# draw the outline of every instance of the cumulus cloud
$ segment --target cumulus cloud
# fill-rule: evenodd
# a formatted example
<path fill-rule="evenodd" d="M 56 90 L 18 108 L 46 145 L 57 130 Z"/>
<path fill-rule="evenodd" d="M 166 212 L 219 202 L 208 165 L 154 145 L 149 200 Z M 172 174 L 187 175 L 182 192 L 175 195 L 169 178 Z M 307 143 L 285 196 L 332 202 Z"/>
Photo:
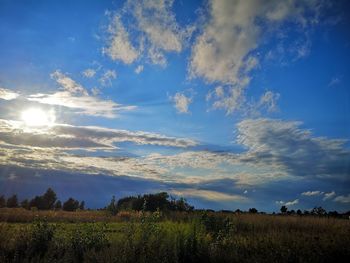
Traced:
<path fill-rule="evenodd" d="M 11 100 L 16 99 L 19 95 L 20 94 L 13 91 L 7 89 L 1 88 L 0 89 L 0 99 L 7 100 Z"/>
<path fill-rule="evenodd" d="M 107 47 L 103 49 L 103 53 L 107 54 L 112 60 L 119 60 L 126 64 L 130 64 L 134 62 L 138 58 L 139 54 L 136 48 L 131 43 L 129 38 L 129 34 L 125 28 L 123 24 L 119 15 L 115 15 L 112 20 L 108 28 L 109 38 L 107 45 Z"/>
<path fill-rule="evenodd" d="M 131 63 L 141 56 L 147 58 L 150 63 L 165 66 L 167 62 L 166 60 L 165 53 L 170 52 L 180 52 L 183 48 L 184 39 L 189 31 L 181 29 L 177 22 L 174 14 L 171 9 L 173 4 L 173 0 L 165 0 L 159 1 L 155 0 L 145 1 L 127 1 L 124 6 L 121 12 L 114 14 L 108 30 L 110 37 L 107 44 L 107 48 L 104 49 L 105 53 L 110 56 L 113 60 L 119 60 L 127 64 Z M 136 45 L 131 44 L 128 31 L 132 31 Z M 127 18 L 129 22 L 125 26 L 122 22 L 123 18 Z"/>
<path fill-rule="evenodd" d="M 192 102 L 192 97 L 188 97 L 184 94 L 179 92 L 172 97 L 171 98 L 174 103 L 175 108 L 176 108 L 179 113 L 189 113 L 189 106 Z"/>
<path fill-rule="evenodd" d="M 346 196 L 342 195 L 338 196 L 336 198 L 335 197 L 333 201 L 341 203 L 350 203 L 350 194 L 349 194 Z"/>
<path fill-rule="evenodd" d="M 316 196 L 321 195 L 325 192 L 317 191 L 309 191 L 301 193 L 301 195 L 306 196 Z"/>
<path fill-rule="evenodd" d="M 272 28 L 277 28 L 286 21 L 293 21 L 305 27 L 309 20 L 303 15 L 309 10 L 309 14 L 315 13 L 317 8 L 316 3 L 312 1 L 307 2 L 291 1 L 264 1 L 254 0 L 250 1 L 240 0 L 211 0 L 209 3 L 209 15 L 208 22 L 204 24 L 200 34 L 198 35 L 192 48 L 192 52 L 190 60 L 189 69 L 190 76 L 195 77 L 201 77 L 210 83 L 219 83 L 226 86 L 226 91 L 223 96 L 218 96 L 214 102 L 214 108 L 221 108 L 230 113 L 240 110 L 245 98 L 245 90 L 251 79 L 250 72 L 257 67 L 259 63 L 258 56 L 254 53 L 261 43 L 261 36 L 268 30 Z"/>
<path fill-rule="evenodd" d="M 122 105 L 110 100 L 104 100 L 100 98 L 89 95 L 88 91 L 81 85 L 76 82 L 72 79 L 59 71 L 55 71 L 51 76 L 55 79 L 62 89 L 62 91 L 59 91 L 52 94 L 45 94 L 41 93 L 30 95 L 27 99 L 30 101 L 35 101 L 40 103 L 52 105 L 63 106 L 71 109 L 80 114 L 105 117 L 108 118 L 114 118 L 118 116 L 116 112 L 134 110 L 137 106 L 126 106 Z"/>
<path fill-rule="evenodd" d="M 333 198 L 333 196 L 334 198 L 336 194 L 335 191 L 331 191 L 333 192 L 326 193 L 324 194 L 323 201 L 325 201 Z"/>

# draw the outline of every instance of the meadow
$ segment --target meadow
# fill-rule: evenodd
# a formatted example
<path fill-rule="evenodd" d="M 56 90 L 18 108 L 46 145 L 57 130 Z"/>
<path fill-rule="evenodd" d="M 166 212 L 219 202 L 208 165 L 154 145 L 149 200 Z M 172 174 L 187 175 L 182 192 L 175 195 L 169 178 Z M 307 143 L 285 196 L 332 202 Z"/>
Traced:
<path fill-rule="evenodd" d="M 350 220 L 329 217 L 286 215 L 272 215 L 241 213 L 225 213 L 201 211 L 163 213 L 159 211 L 153 212 L 132 212 L 122 211 L 113 216 L 103 211 L 78 211 L 74 212 L 56 211 L 30 211 L 20 208 L 13 209 L 0 208 L 0 262 L 347 262 L 350 257 Z"/>

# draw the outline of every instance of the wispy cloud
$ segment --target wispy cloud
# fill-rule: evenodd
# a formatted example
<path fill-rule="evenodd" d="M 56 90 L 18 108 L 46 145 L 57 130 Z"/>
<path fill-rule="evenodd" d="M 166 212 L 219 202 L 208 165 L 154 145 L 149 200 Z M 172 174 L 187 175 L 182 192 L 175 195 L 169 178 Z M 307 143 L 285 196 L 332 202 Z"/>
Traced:
<path fill-rule="evenodd" d="M 88 69 L 87 69 L 82 72 L 83 76 L 87 78 L 91 78 L 95 76 L 96 72 L 96 70 L 90 68 Z"/>
<path fill-rule="evenodd" d="M 138 74 L 139 74 L 143 71 L 144 67 L 143 65 L 138 65 L 135 69 L 135 73 Z"/>
<path fill-rule="evenodd" d="M 112 80 L 117 78 L 117 74 L 115 70 L 106 70 L 102 75 L 100 79 L 99 80 L 100 84 L 103 86 L 111 86 L 112 84 Z"/>
<path fill-rule="evenodd" d="M 16 99 L 19 95 L 19 93 L 6 89 L 2 88 L 0 88 L 0 99 L 7 100 L 11 100 Z"/>
<path fill-rule="evenodd" d="M 317 191 L 309 191 L 301 193 L 301 195 L 306 196 L 318 196 L 323 194 L 325 192 Z"/>
<path fill-rule="evenodd" d="M 333 192 L 326 193 L 324 194 L 323 201 L 325 201 L 333 198 L 333 196 L 334 198 L 336 194 L 335 191 L 331 191 Z"/>
<path fill-rule="evenodd" d="M 62 88 L 64 90 L 49 94 L 44 94 L 40 93 L 31 95 L 28 98 L 28 100 L 51 105 L 63 106 L 72 109 L 77 113 L 82 114 L 95 116 L 99 116 L 109 118 L 113 118 L 117 117 L 117 112 L 124 111 L 134 110 L 137 106 L 126 106 L 122 105 L 110 100 L 104 100 L 100 98 L 89 95 L 88 91 L 82 86 L 69 77 L 65 75 L 59 71 L 55 71 L 52 76 Z"/>
<path fill-rule="evenodd" d="M 58 124 L 38 129 L 30 129 L 21 122 L 15 121 L 0 120 L 0 141 L 9 145 L 26 146 L 37 148 L 71 149 L 92 150 L 108 150 L 117 149 L 115 143 L 126 142 L 132 142 L 139 145 L 156 145 L 163 146 L 180 147 L 184 148 L 197 145 L 195 141 L 190 139 L 170 137 L 163 135 L 154 133 L 150 133 L 141 131 L 135 132 L 124 130 L 110 129 L 98 127 L 86 126 L 77 126 Z"/>
<path fill-rule="evenodd" d="M 238 195 L 228 194 L 215 191 L 196 189 L 177 189 L 175 190 L 171 190 L 170 193 L 171 193 L 178 196 L 195 197 L 199 197 L 199 198 L 211 201 L 224 201 L 239 202 L 243 202 L 248 200 L 248 198 L 244 196 Z"/>

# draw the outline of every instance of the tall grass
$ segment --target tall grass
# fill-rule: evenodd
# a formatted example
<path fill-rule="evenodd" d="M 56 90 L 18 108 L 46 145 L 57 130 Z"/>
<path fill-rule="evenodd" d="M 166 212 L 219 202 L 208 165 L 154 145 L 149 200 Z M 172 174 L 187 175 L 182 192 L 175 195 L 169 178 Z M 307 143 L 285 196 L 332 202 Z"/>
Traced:
<path fill-rule="evenodd" d="M 51 223 L 44 219 L 40 218 L 31 223 L 0 223 L 0 262 L 347 262 L 350 256 L 350 221 L 330 218 L 257 215 L 246 214 L 232 215 L 213 213 L 174 214 L 173 217 L 156 212 L 154 213 L 133 213 L 120 215 L 123 219 L 116 217 L 108 222 L 88 223 L 84 222 L 76 223 L 64 223 L 60 221 Z"/>

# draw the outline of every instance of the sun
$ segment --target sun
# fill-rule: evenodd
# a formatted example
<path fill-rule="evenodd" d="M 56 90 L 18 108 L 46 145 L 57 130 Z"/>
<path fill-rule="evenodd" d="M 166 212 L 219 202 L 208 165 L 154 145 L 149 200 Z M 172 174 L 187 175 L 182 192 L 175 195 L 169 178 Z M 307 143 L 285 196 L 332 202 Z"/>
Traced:
<path fill-rule="evenodd" d="M 31 108 L 24 110 L 21 114 L 21 118 L 24 123 L 28 126 L 37 126 L 35 127 L 42 126 L 50 126 L 54 124 L 55 122 L 55 115 L 53 111 L 51 111 L 45 112 L 44 110 L 37 108 Z"/>

